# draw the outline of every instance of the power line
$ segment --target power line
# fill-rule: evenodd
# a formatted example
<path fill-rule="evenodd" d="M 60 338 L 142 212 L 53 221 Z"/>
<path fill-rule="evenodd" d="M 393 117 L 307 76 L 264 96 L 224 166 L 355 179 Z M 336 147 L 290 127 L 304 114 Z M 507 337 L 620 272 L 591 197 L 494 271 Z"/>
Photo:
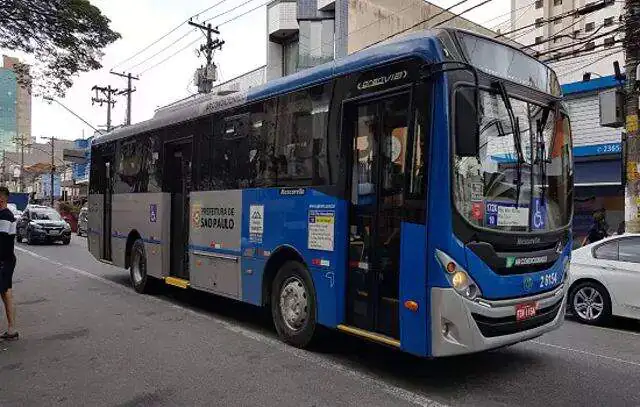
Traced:
<path fill-rule="evenodd" d="M 162 60 L 138 73 L 139 76 L 148 71 L 162 64 L 188 48 L 200 40 L 198 38 L 172 54 Z M 217 25 L 219 27 L 229 23 L 238 19 L 252 12 L 257 10 L 273 1 L 274 0 L 268 0 L 253 8 L 231 18 Z M 243 4 L 247 4 L 255 0 L 251 0 Z"/>
<path fill-rule="evenodd" d="M 616 34 L 621 32 L 621 27 L 616 28 L 616 29 L 597 35 L 592 34 L 589 36 L 581 38 L 578 42 L 574 42 L 570 44 L 556 48 L 550 49 L 546 51 L 536 53 L 536 57 L 541 57 L 550 54 L 563 50 L 574 47 L 578 45 L 584 44 L 589 42 L 612 34 Z"/>
<path fill-rule="evenodd" d="M 219 27 L 226 24 L 236 20 L 250 13 L 259 9 L 264 6 L 265 6 L 273 1 L 274 0 L 267 0 L 259 5 L 240 14 L 217 25 L 217 27 Z M 246 4 L 254 0 L 251 0 L 245 3 Z"/>
<path fill-rule="evenodd" d="M 129 67 L 126 69 L 123 70 L 125 71 L 132 71 L 139 66 L 154 58 L 160 54 L 167 50 L 180 41 L 186 37 L 190 35 L 196 31 L 196 29 L 192 29 L 180 37 L 178 38 L 168 45 L 161 49 L 157 52 L 149 57 L 134 65 Z"/>
<path fill-rule="evenodd" d="M 366 49 L 387 40 L 391 38 L 409 31 L 423 24 L 425 24 L 444 13 L 449 11 L 453 8 L 464 3 L 469 0 L 463 0 L 449 7 L 434 15 L 416 23 L 407 28 L 404 29 L 394 34 L 387 36 L 380 40 L 374 42 L 363 48 Z"/>
<path fill-rule="evenodd" d="M 565 72 L 557 76 L 561 77 L 577 72 L 586 68 L 593 64 L 594 64 L 615 54 L 619 52 L 620 51 L 615 51 L 603 56 L 584 65 L 580 67 L 570 71 Z"/>
<path fill-rule="evenodd" d="M 501 18 L 506 16 L 510 16 L 512 13 L 516 13 L 522 9 L 530 7 L 536 3 L 536 0 L 535 0 L 530 3 L 524 5 L 516 9 L 500 15 L 488 20 L 484 21 L 481 25 L 486 26 L 490 23 Z M 499 24 L 494 26 L 494 27 L 498 27 L 498 26 L 510 21 L 510 19 Z"/>
<path fill-rule="evenodd" d="M 196 38 L 196 39 L 188 44 L 184 47 L 175 52 L 157 63 L 149 67 L 138 73 L 138 77 L 150 70 L 160 65 L 173 57 L 179 53 L 185 50 L 200 40 L 200 38 Z"/>
<path fill-rule="evenodd" d="M 440 22 L 433 26 L 433 28 L 439 27 L 443 24 L 453 20 L 460 17 L 468 12 L 480 7 L 494 0 L 486 0 L 482 2 L 463 11 L 451 17 Z"/>
<path fill-rule="evenodd" d="M 534 27 L 538 28 L 539 24 L 546 24 L 560 20 L 568 17 L 575 16 L 581 16 L 592 13 L 607 7 L 613 4 L 611 0 L 603 0 L 596 3 L 589 4 L 581 8 L 576 9 L 568 12 L 563 13 L 559 15 L 538 21 L 498 35 L 493 38 L 498 38 L 506 36 L 528 28 Z"/>
<path fill-rule="evenodd" d="M 555 70 L 558 67 L 564 67 L 571 64 L 575 65 L 578 59 L 585 58 L 591 56 L 597 55 L 601 55 L 603 50 L 599 49 L 601 46 L 597 46 L 596 49 L 576 56 L 571 55 L 549 62 Z M 613 52 L 614 50 L 618 51 L 624 48 L 620 45 L 606 49 Z M 622 41 L 617 41 L 613 44 L 622 43 Z"/>
<path fill-rule="evenodd" d="M 118 63 L 111 68 L 112 71 L 117 67 L 129 61 L 139 55 L 153 46 L 177 30 L 191 19 L 209 11 L 227 1 L 228 0 L 222 0 L 217 3 L 191 16 L 154 41 L 139 51 L 122 61 Z"/>
<path fill-rule="evenodd" d="M 558 62 L 575 60 L 575 59 L 599 53 L 603 50 L 599 50 L 598 48 L 606 48 L 613 47 L 614 45 L 623 43 L 623 40 L 616 40 L 612 42 L 607 44 L 601 44 L 588 49 L 586 48 L 572 52 L 568 52 L 561 55 L 544 60 L 544 62 L 549 63 L 554 63 Z M 581 52 L 585 50 L 587 52 Z"/>
<path fill-rule="evenodd" d="M 520 48 L 522 50 L 540 45 L 549 42 L 558 38 L 569 37 L 573 39 L 577 39 L 575 35 L 558 35 L 561 33 L 574 26 L 585 19 L 586 15 L 581 18 L 578 18 L 572 23 L 568 26 L 555 33 L 551 36 L 545 40 L 524 46 Z"/>
<path fill-rule="evenodd" d="M 205 23 L 210 21 L 216 18 L 220 17 L 238 9 L 256 0 L 247 0 L 239 5 L 219 14 L 203 21 Z M 270 2 L 266 2 L 265 5 L 268 3 Z"/>

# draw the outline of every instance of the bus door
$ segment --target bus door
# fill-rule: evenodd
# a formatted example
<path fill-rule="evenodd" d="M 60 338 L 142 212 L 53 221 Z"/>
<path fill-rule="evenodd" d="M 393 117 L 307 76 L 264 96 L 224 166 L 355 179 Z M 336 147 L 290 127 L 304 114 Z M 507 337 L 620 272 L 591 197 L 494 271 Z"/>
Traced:
<path fill-rule="evenodd" d="M 191 190 L 192 158 L 192 139 L 185 139 L 165 144 L 165 184 L 165 191 L 169 192 L 171 197 L 170 240 L 170 272 L 171 276 L 189 280 L 189 258 L 188 253 L 189 231 L 189 194 Z"/>
<path fill-rule="evenodd" d="M 350 213 L 349 230 L 350 248 L 347 288 L 347 323 L 358 328 L 378 333 L 395 338 L 399 338 L 399 297 L 401 225 L 404 202 L 406 148 L 408 144 L 410 116 L 410 93 L 405 93 L 366 102 L 344 105 L 343 130 L 347 140 L 353 140 L 351 158 Z"/>
<path fill-rule="evenodd" d="M 115 169 L 113 165 L 113 156 L 104 156 L 103 161 L 105 168 L 105 174 L 106 178 L 105 187 L 103 198 L 103 223 L 102 234 L 103 232 L 102 241 L 103 242 L 102 249 L 102 259 L 109 261 L 112 261 L 112 202 L 114 173 Z"/>

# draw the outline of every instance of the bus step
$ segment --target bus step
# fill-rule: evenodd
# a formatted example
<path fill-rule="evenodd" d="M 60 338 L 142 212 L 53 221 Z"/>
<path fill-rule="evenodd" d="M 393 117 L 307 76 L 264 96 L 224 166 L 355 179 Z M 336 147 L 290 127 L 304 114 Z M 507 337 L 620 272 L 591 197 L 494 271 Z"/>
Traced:
<path fill-rule="evenodd" d="M 181 288 L 186 289 L 188 288 L 190 284 L 188 280 L 180 279 L 182 278 L 172 277 L 165 277 L 165 283 L 169 285 Z"/>
<path fill-rule="evenodd" d="M 354 327 L 341 324 L 340 323 L 337 327 L 338 330 L 357 336 L 376 342 L 384 344 L 393 347 L 400 348 L 400 341 L 394 338 L 374 332 L 369 331 Z"/>

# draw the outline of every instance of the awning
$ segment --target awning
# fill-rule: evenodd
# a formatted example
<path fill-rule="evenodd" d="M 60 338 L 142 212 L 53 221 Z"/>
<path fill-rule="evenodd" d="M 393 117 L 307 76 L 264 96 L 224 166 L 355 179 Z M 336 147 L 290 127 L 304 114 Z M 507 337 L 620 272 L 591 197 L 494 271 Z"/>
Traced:
<path fill-rule="evenodd" d="M 578 187 L 585 186 L 604 186 L 621 185 L 621 160 L 600 160 L 598 161 L 593 161 L 575 162 L 574 166 L 575 170 L 574 184 Z"/>

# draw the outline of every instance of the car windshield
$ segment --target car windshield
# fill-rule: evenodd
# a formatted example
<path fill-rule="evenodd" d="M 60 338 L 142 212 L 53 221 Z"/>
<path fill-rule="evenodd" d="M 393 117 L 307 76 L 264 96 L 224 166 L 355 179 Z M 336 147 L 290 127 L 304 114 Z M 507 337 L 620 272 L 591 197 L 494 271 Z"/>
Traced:
<path fill-rule="evenodd" d="M 474 157 L 455 156 L 454 167 L 454 197 L 457 210 L 473 225 L 490 229 L 517 232 L 557 230 L 569 224 L 572 211 L 572 166 L 571 137 L 568 118 L 549 106 L 545 107 L 508 97 L 520 132 L 515 135 L 508 109 L 498 92 L 481 91 L 479 99 L 480 129 L 480 141 L 478 155 Z M 468 120 L 463 112 L 457 112 L 457 120 Z"/>
<path fill-rule="evenodd" d="M 56 211 L 52 210 L 39 210 L 37 211 L 33 211 L 32 214 L 32 219 L 35 220 L 46 220 L 59 221 L 63 219 L 61 217 Z"/>

